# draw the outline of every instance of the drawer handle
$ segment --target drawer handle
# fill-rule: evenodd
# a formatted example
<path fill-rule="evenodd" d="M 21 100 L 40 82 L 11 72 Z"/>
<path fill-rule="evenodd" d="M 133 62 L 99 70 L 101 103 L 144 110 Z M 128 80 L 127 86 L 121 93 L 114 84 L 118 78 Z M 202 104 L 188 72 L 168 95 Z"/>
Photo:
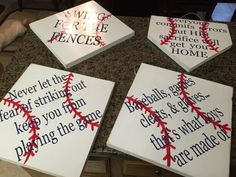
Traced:
<path fill-rule="evenodd" d="M 159 176 L 160 177 L 164 177 L 161 172 L 160 170 L 157 170 L 153 173 Z"/>

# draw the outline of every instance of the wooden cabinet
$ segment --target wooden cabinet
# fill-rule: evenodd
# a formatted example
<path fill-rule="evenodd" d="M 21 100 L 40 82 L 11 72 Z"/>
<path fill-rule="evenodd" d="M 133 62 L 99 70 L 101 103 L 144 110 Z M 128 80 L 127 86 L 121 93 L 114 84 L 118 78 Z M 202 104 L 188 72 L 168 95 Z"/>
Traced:
<path fill-rule="evenodd" d="M 123 174 L 126 176 L 138 176 L 147 177 L 151 177 L 155 176 L 158 177 L 159 173 L 160 173 L 157 167 L 141 161 L 124 160 L 123 163 Z"/>
<path fill-rule="evenodd" d="M 181 176 L 164 169 L 161 168 L 145 162 L 140 160 L 124 160 L 123 163 L 123 176 L 126 177 L 181 177 Z"/>
<path fill-rule="evenodd" d="M 88 160 L 87 161 L 82 174 L 81 177 L 110 177 L 110 158 L 106 157 L 96 157 L 90 156 Z"/>
<path fill-rule="evenodd" d="M 181 177 L 181 176 L 169 171 L 156 166 L 138 159 L 132 157 L 128 157 L 110 156 L 104 156 L 100 157 L 94 156 L 90 156 L 86 164 L 83 172 L 82 177 Z"/>

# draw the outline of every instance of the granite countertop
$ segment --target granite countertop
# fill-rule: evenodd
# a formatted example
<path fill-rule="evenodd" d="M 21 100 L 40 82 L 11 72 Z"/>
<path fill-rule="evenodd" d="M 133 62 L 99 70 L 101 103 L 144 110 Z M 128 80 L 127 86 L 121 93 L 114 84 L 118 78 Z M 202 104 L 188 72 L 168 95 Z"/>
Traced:
<path fill-rule="evenodd" d="M 180 72 L 184 72 L 184 70 L 165 54 L 147 39 L 147 35 L 150 18 L 134 17 L 117 17 L 129 26 L 136 32 L 135 36 L 118 45 L 115 46 L 83 62 L 68 70 L 74 72 L 94 77 L 114 81 L 115 85 L 111 100 L 109 104 L 96 140 L 93 148 L 93 152 L 116 152 L 106 147 L 106 142 L 127 93 L 133 81 L 136 72 L 142 62 Z M 7 67 L 5 72 L 0 80 L 0 98 L 2 98 L 17 80 L 29 64 L 34 63 L 55 68 L 63 69 L 63 67 L 54 56 L 30 29 L 25 36 L 23 44 L 17 51 L 14 56 L 11 64 Z M 195 76 L 231 86 L 236 87 L 236 23 L 230 23 L 229 26 L 233 43 L 232 48 L 191 72 L 188 74 Z M 236 164 L 236 119 L 236 99 L 236 92 L 234 92 L 233 101 L 233 128 L 232 135 L 231 158 L 231 164 Z"/>

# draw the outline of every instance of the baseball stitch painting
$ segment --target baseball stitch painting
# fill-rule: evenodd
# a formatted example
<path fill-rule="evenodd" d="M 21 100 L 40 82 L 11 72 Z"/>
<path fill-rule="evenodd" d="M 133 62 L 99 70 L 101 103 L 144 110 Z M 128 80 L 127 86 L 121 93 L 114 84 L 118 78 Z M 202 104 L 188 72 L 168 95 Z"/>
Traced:
<path fill-rule="evenodd" d="M 147 38 L 157 46 L 165 53 L 188 72 L 193 70 L 203 64 L 220 54 L 227 50 L 232 46 L 232 42 L 229 30 L 227 24 L 193 20 L 176 18 L 156 16 L 151 16 Z"/>
<path fill-rule="evenodd" d="M 94 1 L 90 1 L 85 3 L 66 10 L 34 22 L 29 25 L 31 29 L 50 50 L 57 58 L 61 62 L 65 68 L 69 68 L 103 51 L 128 39 L 134 36 L 134 31 L 105 9 L 96 2 Z"/>
<path fill-rule="evenodd" d="M 115 149 L 146 161 L 184 176 L 199 177 L 216 177 L 229 176 L 231 136 L 232 114 L 232 105 L 233 89 L 232 87 L 180 73 L 142 63 L 124 102 L 114 126 L 107 142 L 108 146 Z"/>
<path fill-rule="evenodd" d="M 4 160 L 56 176 L 71 177 L 76 177 L 80 176 L 89 153 L 97 134 L 114 86 L 113 82 L 87 76 L 33 64 L 31 64 L 22 75 L 6 95 L 0 103 L 0 137 L 1 141 L 0 150 L 0 159 Z"/>

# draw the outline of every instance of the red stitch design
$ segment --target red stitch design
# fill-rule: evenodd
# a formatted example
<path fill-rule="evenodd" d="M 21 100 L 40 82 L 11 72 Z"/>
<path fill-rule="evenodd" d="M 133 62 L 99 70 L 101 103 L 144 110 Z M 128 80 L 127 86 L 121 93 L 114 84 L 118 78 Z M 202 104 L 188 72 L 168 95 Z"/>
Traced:
<path fill-rule="evenodd" d="M 125 98 L 129 101 L 128 102 L 135 104 L 140 107 L 141 112 L 143 109 L 145 114 L 148 113 L 150 117 L 151 115 L 157 123 L 157 127 L 160 127 L 161 131 L 160 131 L 164 136 L 165 146 L 162 148 L 166 150 L 166 154 L 163 158 L 164 161 L 166 161 L 168 168 L 171 164 L 171 161 L 175 162 L 175 160 L 171 154 L 171 149 L 175 149 L 177 148 L 173 145 L 171 145 L 170 140 L 172 140 L 172 139 L 169 134 L 169 133 L 171 130 L 166 127 L 167 123 L 167 122 L 162 121 L 160 117 L 152 110 L 152 107 L 149 107 L 145 105 L 140 101 L 139 102 L 138 98 L 134 98 L 133 96 L 128 96 Z"/>
<path fill-rule="evenodd" d="M 103 41 L 100 35 L 100 32 L 96 30 L 96 34 L 95 39 L 99 42 L 99 46 L 102 47 L 104 47 L 106 45 L 104 39 Z M 106 20 L 110 18 L 111 18 L 111 14 L 109 14 L 103 17 L 102 18 L 98 23 L 97 25 L 99 26 L 101 24 Z"/>
<path fill-rule="evenodd" d="M 186 75 L 183 73 L 182 73 L 178 75 L 178 78 L 180 86 L 181 91 L 180 94 L 186 102 L 191 108 L 191 112 L 195 112 L 197 114 L 197 118 L 201 117 L 205 122 L 207 124 L 211 123 L 215 130 L 218 126 L 219 129 L 225 131 L 223 132 L 227 133 L 227 131 L 231 131 L 228 124 L 223 124 L 225 125 L 220 124 L 220 121 L 215 121 L 210 118 L 210 116 L 209 118 L 205 112 L 201 111 L 201 108 L 196 106 L 196 103 L 195 103 L 189 99 L 189 97 L 190 93 L 186 91 L 188 90 L 184 86 L 186 82 Z"/>
<path fill-rule="evenodd" d="M 61 35 L 66 33 L 67 29 L 68 28 L 63 27 L 62 30 L 63 31 L 61 31 L 57 34 L 51 39 L 46 42 L 52 43 L 55 39 L 57 42 L 58 39 Z M 66 18 L 65 23 L 70 23 L 71 21 L 70 17 L 72 16 L 70 14 L 66 14 L 63 10 L 63 13 Z"/>
<path fill-rule="evenodd" d="M 34 152 L 34 148 L 38 149 L 38 147 L 35 142 L 39 137 L 37 131 L 37 130 L 41 129 L 37 126 L 37 124 L 34 119 L 36 117 L 32 115 L 31 116 L 32 111 L 28 111 L 20 101 L 14 101 L 9 98 L 3 98 L 3 103 L 4 105 L 11 106 L 13 108 L 19 109 L 23 114 L 22 118 L 26 118 L 25 122 L 28 122 L 29 124 L 29 134 L 31 134 L 32 135 L 28 138 L 30 141 L 27 147 L 26 148 L 28 149 L 28 153 L 27 151 L 23 156 L 25 157 L 24 165 L 29 160 L 30 156 L 34 157 L 36 152 L 36 149 Z"/>
<path fill-rule="evenodd" d="M 65 31 L 61 31 L 51 39 L 46 42 L 52 43 L 55 39 L 57 41 L 60 36 L 65 33 L 67 33 Z"/>
<path fill-rule="evenodd" d="M 215 45 L 212 40 L 210 38 L 207 31 L 209 24 L 209 23 L 205 21 L 201 24 L 203 25 L 200 27 L 200 33 L 203 40 L 207 45 L 210 50 L 215 50 L 213 51 L 218 52 L 219 47 L 216 47 L 216 43 Z"/>
<path fill-rule="evenodd" d="M 99 121 L 94 122 L 90 120 L 88 120 L 82 115 L 82 111 L 81 113 L 78 108 L 75 107 L 75 104 L 73 104 L 73 98 L 71 98 L 72 94 L 70 92 L 71 83 L 73 79 L 74 75 L 73 73 L 69 73 L 67 76 L 65 83 L 64 81 L 64 85 L 63 87 L 65 92 L 65 96 L 66 100 L 64 102 L 65 104 L 66 102 L 71 109 L 70 112 L 74 114 L 73 117 L 74 118 L 78 117 L 80 120 L 86 123 L 86 129 L 88 124 L 91 126 L 91 130 L 93 131 L 95 127 L 99 127 Z"/>
<path fill-rule="evenodd" d="M 167 17 L 167 21 L 170 22 L 170 26 L 168 35 L 163 38 L 160 43 L 160 45 L 164 45 L 168 44 L 168 41 L 169 43 L 171 39 L 176 33 L 176 25 L 177 27 L 175 19 L 170 17 Z"/>

